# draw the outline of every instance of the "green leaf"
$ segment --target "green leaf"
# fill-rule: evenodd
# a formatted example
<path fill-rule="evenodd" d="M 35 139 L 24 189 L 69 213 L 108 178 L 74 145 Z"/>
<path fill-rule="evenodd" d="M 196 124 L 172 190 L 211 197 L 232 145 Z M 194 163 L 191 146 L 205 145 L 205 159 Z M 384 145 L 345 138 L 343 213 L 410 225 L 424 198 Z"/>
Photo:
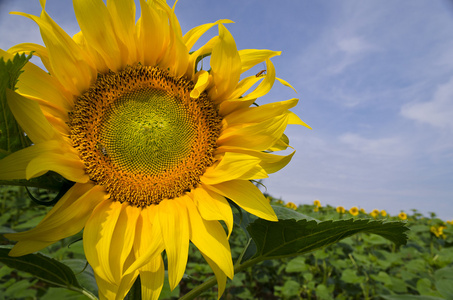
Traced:
<path fill-rule="evenodd" d="M 1 112 L 0 117 L 0 159 L 11 153 L 31 145 L 31 142 L 17 123 L 13 115 L 8 106 L 6 98 L 6 89 L 16 90 L 14 89 L 20 75 L 23 71 L 21 70 L 32 56 L 31 54 L 28 56 L 16 54 L 13 60 L 4 61 L 3 56 L 0 60 L 0 108 Z"/>
<path fill-rule="evenodd" d="M 378 220 L 356 220 L 352 219 L 348 220 L 328 221 L 318 223 L 314 221 L 301 220 L 297 221 L 292 219 L 272 222 L 259 219 L 252 223 L 247 228 L 251 236 L 257 245 L 258 251 L 254 258 L 271 259 L 299 255 L 333 244 L 349 236 L 362 232 L 374 233 L 382 236 L 390 240 L 398 246 L 406 244 L 407 238 L 405 233 L 408 229 L 403 222 L 385 222 Z"/>
<path fill-rule="evenodd" d="M 306 263 L 305 262 L 305 257 L 303 257 L 299 256 L 294 258 L 287 263 L 285 268 L 285 272 L 290 273 L 300 273 L 306 271 L 308 271 L 308 267 Z"/>
<path fill-rule="evenodd" d="M 282 288 L 282 295 L 288 298 L 290 297 L 297 296 L 300 294 L 300 290 L 301 288 L 299 283 L 293 280 L 287 280 L 284 284 Z"/>
<path fill-rule="evenodd" d="M 453 278 L 453 267 L 443 267 L 445 268 L 440 269 L 435 272 L 435 278 L 436 280 L 435 285 L 440 294 L 447 299 L 453 299 L 453 284 L 452 286 Z"/>
<path fill-rule="evenodd" d="M 18 257 L 12 257 L 8 255 L 10 248 L 0 247 L 0 262 L 12 268 L 29 273 L 44 281 L 56 286 L 68 288 L 69 289 L 81 291 L 83 289 L 79 284 L 72 270 L 67 266 L 56 260 L 38 253 L 39 254 L 31 254 Z"/>
<path fill-rule="evenodd" d="M 365 281 L 363 276 L 358 276 L 356 272 L 356 270 L 351 269 L 347 269 L 343 271 L 341 276 L 341 280 L 347 283 L 349 283 L 353 284 L 363 282 Z"/>
<path fill-rule="evenodd" d="M 81 286 L 95 295 L 98 294 L 98 287 L 95 279 L 94 272 L 91 266 L 87 262 L 86 260 L 82 259 L 68 259 L 60 261 L 66 265 L 66 266 L 70 267 L 73 272 L 74 272 L 77 279 Z M 71 247 L 72 250 L 75 247 Z"/>

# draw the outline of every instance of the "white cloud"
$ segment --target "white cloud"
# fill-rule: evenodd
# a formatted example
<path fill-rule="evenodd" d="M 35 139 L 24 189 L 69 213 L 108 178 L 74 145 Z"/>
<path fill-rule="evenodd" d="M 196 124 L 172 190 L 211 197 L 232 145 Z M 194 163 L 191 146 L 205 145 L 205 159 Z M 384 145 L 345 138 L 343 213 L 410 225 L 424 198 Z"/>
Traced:
<path fill-rule="evenodd" d="M 401 110 L 401 114 L 405 117 L 422 123 L 426 123 L 436 127 L 451 129 L 453 129 L 453 76 L 448 82 L 437 87 L 431 100 L 423 102 L 405 104 Z"/>
<path fill-rule="evenodd" d="M 352 133 L 347 133 L 342 135 L 338 138 L 340 142 L 350 147 L 354 151 L 363 154 L 373 156 L 401 156 L 407 153 L 406 147 L 402 141 L 398 138 L 388 138 L 368 139 L 360 136 L 360 135 Z"/>

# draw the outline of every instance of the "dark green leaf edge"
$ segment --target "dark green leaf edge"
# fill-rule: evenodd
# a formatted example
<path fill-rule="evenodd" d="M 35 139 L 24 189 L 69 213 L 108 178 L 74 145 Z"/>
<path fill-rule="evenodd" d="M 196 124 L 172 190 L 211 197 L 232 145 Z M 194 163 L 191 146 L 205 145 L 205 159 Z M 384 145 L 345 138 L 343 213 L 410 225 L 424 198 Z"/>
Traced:
<path fill-rule="evenodd" d="M 333 244 L 343 239 L 358 233 L 363 232 L 378 234 L 391 241 L 398 246 L 406 244 L 407 240 L 406 232 L 408 229 L 403 222 L 386 222 L 379 220 L 359 220 L 355 219 L 321 222 L 302 220 L 297 221 L 293 219 L 281 220 L 276 223 L 260 219 L 251 224 L 247 228 L 258 247 L 258 251 L 253 258 L 263 260 L 295 256 L 307 253 Z M 303 247 L 298 247 L 294 248 L 298 242 L 303 243 Z M 260 232 L 265 232 L 264 237 L 260 238 Z M 309 233 L 307 234 L 299 234 L 301 231 Z M 270 237 L 274 239 L 271 241 L 266 240 Z M 292 235 L 291 239 L 287 238 Z"/>
<path fill-rule="evenodd" d="M 54 259 L 39 253 L 26 255 L 18 257 L 12 257 L 8 255 L 11 248 L 1 246 L 0 249 L 0 262 L 12 268 L 29 273 L 44 281 L 54 285 L 78 291 L 83 289 L 78 282 L 73 272 L 69 267 Z"/>

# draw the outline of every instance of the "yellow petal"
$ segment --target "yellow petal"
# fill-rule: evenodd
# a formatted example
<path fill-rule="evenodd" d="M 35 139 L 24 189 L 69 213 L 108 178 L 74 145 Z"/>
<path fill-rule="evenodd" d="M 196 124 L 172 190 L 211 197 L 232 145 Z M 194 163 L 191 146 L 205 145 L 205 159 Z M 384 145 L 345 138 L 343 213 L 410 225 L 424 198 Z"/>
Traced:
<path fill-rule="evenodd" d="M 137 220 L 140 214 L 141 209 L 134 206 L 131 206 L 124 202 L 121 208 L 121 212 L 114 230 L 113 238 L 110 245 L 111 249 L 110 258 L 110 268 L 112 271 L 113 275 L 118 283 L 122 280 L 123 275 L 124 265 L 128 257 L 131 253 L 132 248 L 136 234 Z"/>
<path fill-rule="evenodd" d="M 241 98 L 243 94 L 247 92 L 251 87 L 259 81 L 262 80 L 262 77 L 250 76 L 241 80 L 236 87 L 235 91 L 230 95 L 231 100 L 232 99 Z"/>
<path fill-rule="evenodd" d="M 312 129 L 309 125 L 302 121 L 295 113 L 291 112 L 289 113 L 289 117 L 288 124 L 290 124 L 301 125 L 306 127 L 310 129 Z"/>
<path fill-rule="evenodd" d="M 260 49 L 242 49 L 244 50 L 239 50 L 239 53 L 241 61 L 241 73 L 242 73 L 248 70 L 254 66 L 273 57 L 281 54 L 281 51 L 275 51 Z"/>
<path fill-rule="evenodd" d="M 192 98 L 198 98 L 200 95 L 206 88 L 210 82 L 210 78 L 211 78 L 208 72 L 203 70 L 199 72 L 198 71 L 195 81 L 196 82 L 193 90 L 191 91 L 190 96 Z"/>
<path fill-rule="evenodd" d="M 21 127 L 27 134 L 31 140 L 35 143 L 46 141 L 54 138 L 58 138 L 58 135 L 47 120 L 36 102 L 26 98 L 8 89 L 6 91 L 8 105 L 15 118 Z"/>
<path fill-rule="evenodd" d="M 260 151 L 256 151 L 247 149 L 236 148 L 226 147 L 218 147 L 217 152 L 224 152 L 230 151 L 239 153 L 243 153 L 248 155 L 257 157 L 260 161 L 260 166 L 269 174 L 274 173 L 278 171 L 284 167 L 290 162 L 292 158 L 295 153 L 295 151 L 290 154 L 285 156 L 277 155 Z"/>
<path fill-rule="evenodd" d="M 280 78 L 276 78 L 277 80 L 285 86 L 289 87 L 295 91 L 297 94 L 297 92 L 294 87 L 291 86 L 293 85 L 291 85 L 286 81 Z"/>
<path fill-rule="evenodd" d="M 284 133 L 278 141 L 267 150 L 272 152 L 285 150 L 289 147 L 292 148 L 294 147 L 289 146 L 289 139 Z"/>
<path fill-rule="evenodd" d="M 64 146 L 60 142 L 53 140 L 49 141 L 36 144 L 27 148 L 22 149 L 11 154 L 1 160 L 0 161 L 0 180 L 26 179 L 26 168 L 29 162 L 40 155 L 51 152 L 59 153 Z"/>
<path fill-rule="evenodd" d="M 231 125 L 239 123 L 258 123 L 263 121 L 285 113 L 289 109 L 297 105 L 298 99 L 294 99 L 261 105 L 257 107 L 248 107 L 234 112 L 224 117 L 222 121 L 224 123 Z"/>
<path fill-rule="evenodd" d="M 74 0 L 73 2 L 75 14 L 81 30 L 88 44 L 90 44 L 104 59 L 108 67 L 113 71 L 118 71 L 125 67 L 126 61 L 123 61 L 124 58 L 121 54 L 120 47 L 116 38 L 115 27 L 114 23 L 107 8 L 102 0 Z"/>
<path fill-rule="evenodd" d="M 152 1 L 148 3 L 144 0 L 140 0 L 141 10 L 141 16 L 137 23 L 138 48 L 139 52 L 139 59 L 146 65 L 154 66 L 161 60 L 165 50 L 167 49 L 169 42 L 170 26 L 169 28 L 167 15 L 164 11 L 156 9 Z"/>
<path fill-rule="evenodd" d="M 186 33 L 183 37 L 183 41 L 187 47 L 188 50 L 190 51 L 195 44 L 202 35 L 208 30 L 214 26 L 218 24 L 234 23 L 233 21 L 225 19 L 221 19 L 223 20 L 219 20 L 214 23 L 203 24 L 193 28 Z"/>
<path fill-rule="evenodd" d="M 52 76 L 55 76 L 68 91 L 75 95 L 79 95 L 87 89 L 96 77 L 97 73 L 91 61 L 87 55 L 81 51 L 80 47 L 50 18 L 43 9 L 41 17 L 38 17 L 23 13 L 14 13 L 31 19 L 37 23 L 40 28 L 42 37 L 47 49 L 52 71 Z"/>
<path fill-rule="evenodd" d="M 208 263 L 213 271 L 216 277 L 218 285 L 218 297 L 217 299 L 219 300 L 224 292 L 226 285 L 227 275 L 216 265 L 217 264 L 213 261 L 207 256 L 202 253 L 202 254 L 204 258 Z"/>
<path fill-rule="evenodd" d="M 27 55 L 33 52 L 33 56 L 39 56 L 45 68 L 51 73 L 53 73 L 49 58 L 47 49 L 43 46 L 38 44 L 30 43 L 22 43 L 17 45 L 16 45 L 8 49 L 8 53 L 12 54 L 21 53 L 26 53 Z M 21 81 L 23 76 L 24 75 L 21 75 Z"/>
<path fill-rule="evenodd" d="M 136 64 L 137 60 L 137 44 L 135 30 L 135 13 L 136 9 L 134 1 L 129 1 L 107 0 L 107 7 L 112 18 L 116 36 L 119 40 L 118 43 L 121 50 L 122 58 L 120 59 L 128 65 Z"/>
<path fill-rule="evenodd" d="M 241 153 L 226 152 L 217 165 L 209 167 L 199 180 L 206 184 L 216 184 L 227 181 L 238 179 L 246 180 L 253 179 L 260 179 L 269 177 L 260 165 L 260 159 L 256 157 Z"/>
<path fill-rule="evenodd" d="M 113 235 L 121 210 L 122 205 L 120 202 L 107 199 L 100 203 L 93 211 L 85 226 L 83 237 L 84 251 L 88 261 L 96 274 L 104 280 L 112 284 L 117 284 L 110 265 L 110 258 L 116 250 L 111 248 L 112 239 L 118 238 Z"/>
<path fill-rule="evenodd" d="M 159 64 L 162 68 L 167 69 L 168 67 L 169 72 L 176 77 L 180 77 L 184 75 L 187 71 L 188 66 L 189 62 L 189 57 L 187 48 L 182 39 L 181 29 L 178 21 L 173 11 L 169 9 L 167 4 L 156 2 L 167 13 L 170 25 L 170 42 L 166 50 L 162 59 Z"/>
<path fill-rule="evenodd" d="M 139 273 L 138 269 L 136 272 L 121 277 L 116 294 L 114 299 L 117 300 L 123 300 L 126 296 L 137 278 L 139 274 Z"/>
<path fill-rule="evenodd" d="M 42 175 L 49 171 L 53 171 L 58 173 L 67 179 L 71 181 L 77 182 L 84 183 L 88 182 L 89 178 L 85 171 L 85 166 L 83 162 L 78 158 L 72 157 L 67 154 L 45 153 L 35 158 L 27 165 L 26 172 L 26 178 L 28 179 Z"/>
<path fill-rule="evenodd" d="M 193 199 L 197 206 L 201 216 L 203 219 L 212 221 L 215 220 L 223 220 L 227 226 L 228 230 L 228 238 L 232 232 L 233 226 L 233 216 L 231 208 L 227 200 L 222 196 L 216 193 L 205 189 L 200 187 L 193 190 Z"/>
<path fill-rule="evenodd" d="M 157 218 L 157 209 L 155 205 L 143 208 L 141 212 L 141 216 L 137 221 L 136 237 L 134 241 L 134 248 L 135 260 L 127 269 L 123 274 L 128 274 L 138 269 L 147 264 L 149 260 L 161 254 L 164 249 L 164 244 L 159 222 Z"/>
<path fill-rule="evenodd" d="M 118 286 L 115 284 L 113 284 L 99 276 L 95 272 L 94 274 L 98 288 L 99 299 L 102 300 L 110 300 L 115 299 L 118 294 Z"/>
<path fill-rule="evenodd" d="M 157 205 L 158 211 L 158 215 L 161 229 L 167 255 L 168 267 L 168 275 L 170 287 L 172 290 L 177 286 L 183 275 L 187 264 L 189 240 L 189 222 L 187 214 L 187 209 L 183 204 L 182 206 L 176 198 L 172 200 L 164 200 Z"/>
<path fill-rule="evenodd" d="M 162 257 L 159 255 L 150 260 L 150 261 L 139 270 L 141 282 L 141 293 L 142 299 L 156 300 L 159 299 L 160 294 L 163 286 L 165 274 L 165 270 L 163 262 Z"/>
<path fill-rule="evenodd" d="M 221 24 L 219 24 L 219 37 L 217 42 L 212 51 L 212 54 L 210 62 L 211 66 L 211 73 L 213 77 L 214 88 L 210 90 L 209 95 L 214 102 L 219 103 L 223 100 L 228 98 L 228 97 L 235 89 L 239 81 L 241 72 L 241 64 L 240 57 L 237 50 L 235 41 L 229 31 Z"/>
<path fill-rule="evenodd" d="M 258 77 L 254 76 L 256 79 L 260 80 L 264 78 L 262 81 L 253 91 L 239 99 L 230 99 L 221 103 L 219 111 L 221 115 L 226 115 L 232 112 L 232 111 L 250 106 L 256 99 L 265 95 L 270 91 L 274 83 L 275 79 L 275 69 L 271 61 L 267 59 L 267 72 L 265 76 L 257 78 Z M 241 87 L 238 86 L 232 95 L 238 97 L 239 93 L 245 93 L 245 85 Z M 250 80 L 250 82 L 253 82 L 253 76 Z"/>
<path fill-rule="evenodd" d="M 272 63 L 268 58 L 266 61 L 267 71 L 265 76 L 261 83 L 250 93 L 244 96 L 244 100 L 252 99 L 256 99 L 265 95 L 270 91 L 274 83 L 275 79 L 275 69 Z M 259 77 L 262 78 L 264 77 Z"/>
<path fill-rule="evenodd" d="M 17 240 L 19 241 L 11 251 L 10 256 L 19 256 L 31 253 L 39 250 L 64 238 L 74 235 L 82 230 L 96 205 L 104 199 L 105 195 L 104 189 L 100 186 L 89 184 L 76 184 L 63 196 L 46 216 L 36 227 L 26 232 L 11 234 L 4 234 L 8 239 Z"/>
<path fill-rule="evenodd" d="M 248 181 L 238 180 L 226 182 L 215 185 L 204 185 L 202 186 L 232 200 L 233 201 L 245 210 L 261 218 L 271 221 L 278 221 L 277 217 L 269 203 L 260 190 L 252 183 Z"/>
<path fill-rule="evenodd" d="M 243 148 L 247 148 L 255 150 L 265 151 L 275 144 L 280 138 L 286 128 L 288 120 L 288 114 L 284 114 L 262 122 L 245 127 L 240 125 L 236 126 L 231 126 L 222 132 L 217 142 L 219 146 L 225 146 Z"/>
<path fill-rule="evenodd" d="M 206 256 L 216 263 L 216 264 L 229 278 L 233 278 L 234 273 L 230 247 L 224 229 L 218 221 L 207 221 L 202 218 L 193 202 L 190 198 L 186 198 L 185 204 L 186 204 L 189 216 L 191 231 L 190 229 L 191 234 L 190 238 L 193 244 Z"/>
<path fill-rule="evenodd" d="M 189 61 L 186 76 L 189 78 L 193 79 L 194 77 L 196 67 L 197 59 L 206 55 L 208 55 L 211 53 L 214 46 L 217 43 L 218 37 L 215 37 L 211 39 L 204 45 L 199 49 L 195 51 L 189 55 Z"/>

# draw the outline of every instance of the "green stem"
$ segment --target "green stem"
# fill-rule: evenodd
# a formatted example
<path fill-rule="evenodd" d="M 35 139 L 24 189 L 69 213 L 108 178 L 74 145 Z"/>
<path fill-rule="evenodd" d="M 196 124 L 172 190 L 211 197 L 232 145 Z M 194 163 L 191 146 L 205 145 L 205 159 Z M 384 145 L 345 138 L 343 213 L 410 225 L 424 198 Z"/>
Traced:
<path fill-rule="evenodd" d="M 57 191 L 61 189 L 62 185 L 62 180 L 56 176 L 49 175 L 49 177 L 47 174 L 36 178 L 35 178 L 28 180 L 23 179 L 13 180 L 0 180 L 0 186 L 4 185 L 15 186 L 33 187 L 46 189 L 53 190 Z"/>
<path fill-rule="evenodd" d="M 83 294 L 89 298 L 89 299 L 94 300 L 100 300 L 97 297 L 90 292 L 86 290 L 83 289 L 82 291 L 82 295 Z"/>
<path fill-rule="evenodd" d="M 179 299 L 180 300 L 191 300 L 198 296 L 208 289 L 213 287 L 216 283 L 217 283 L 215 275 L 213 277 L 203 283 L 186 294 Z M 259 257 L 254 259 L 249 260 L 242 264 L 235 266 L 234 271 L 235 274 L 240 272 L 245 269 L 254 265 L 262 261 L 263 260 Z"/>

